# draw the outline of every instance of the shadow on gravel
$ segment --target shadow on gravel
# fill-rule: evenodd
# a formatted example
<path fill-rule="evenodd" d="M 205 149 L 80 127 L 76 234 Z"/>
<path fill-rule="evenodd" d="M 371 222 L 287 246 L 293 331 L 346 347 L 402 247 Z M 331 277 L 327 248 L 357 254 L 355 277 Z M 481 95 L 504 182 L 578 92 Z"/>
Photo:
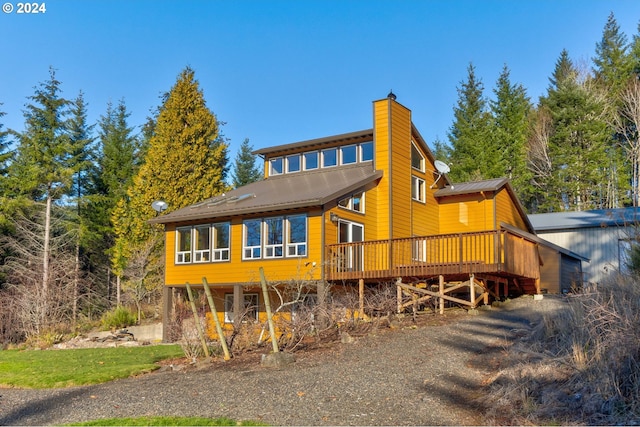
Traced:
<path fill-rule="evenodd" d="M 27 399 L 25 403 L 8 411 L 6 411 L 2 396 L 0 394 L 0 425 L 23 425 L 31 418 L 36 417 L 40 420 L 51 419 L 46 414 L 60 406 L 64 406 L 70 400 L 76 397 L 86 394 L 90 389 L 84 388 L 79 389 L 74 389 L 70 390 L 58 389 L 51 396 L 37 400 Z"/>

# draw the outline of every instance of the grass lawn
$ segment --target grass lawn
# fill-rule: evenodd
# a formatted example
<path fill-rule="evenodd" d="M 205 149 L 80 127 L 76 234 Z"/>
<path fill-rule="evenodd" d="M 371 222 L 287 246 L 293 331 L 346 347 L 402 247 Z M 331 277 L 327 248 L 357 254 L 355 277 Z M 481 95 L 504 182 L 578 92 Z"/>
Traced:
<path fill-rule="evenodd" d="M 150 346 L 105 348 L 91 348 L 60 350 L 0 350 L 0 387 L 41 388 L 56 388 L 81 385 L 95 384 L 152 371 L 160 367 L 155 363 L 164 359 L 184 356 L 183 351 L 179 345 L 154 345 Z"/>
<path fill-rule="evenodd" d="M 237 426 L 262 426 L 266 424 L 257 423 L 250 421 L 239 422 L 226 418 L 218 418 L 214 419 L 210 418 L 190 417 L 141 417 L 137 418 L 118 418 L 98 420 L 82 423 L 75 423 L 70 425 L 79 426 Z"/>

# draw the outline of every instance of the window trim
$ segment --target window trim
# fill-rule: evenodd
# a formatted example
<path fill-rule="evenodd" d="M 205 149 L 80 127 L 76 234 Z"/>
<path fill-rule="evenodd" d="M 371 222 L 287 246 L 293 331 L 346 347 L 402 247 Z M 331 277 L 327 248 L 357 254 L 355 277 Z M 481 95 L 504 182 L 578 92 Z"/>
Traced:
<path fill-rule="evenodd" d="M 349 145 L 344 145 L 339 147 L 339 164 L 342 165 L 349 165 L 358 163 L 358 144 L 347 144 Z M 344 150 L 347 148 L 353 148 L 354 150 L 354 159 L 352 162 L 346 163 L 344 160 Z"/>
<path fill-rule="evenodd" d="M 293 258 L 296 257 L 303 257 L 308 256 L 308 218 L 307 214 L 299 214 L 295 215 L 292 215 L 285 217 L 285 240 L 286 250 L 285 257 Z M 291 218 L 295 218 L 299 217 L 304 219 L 304 242 L 292 242 L 291 228 Z M 289 253 L 291 249 L 294 249 L 294 254 Z M 300 253 L 301 247 L 304 251 L 304 253 Z"/>
<path fill-rule="evenodd" d="M 303 152 L 302 154 L 302 158 L 303 164 L 302 166 L 304 171 L 311 170 L 315 170 L 320 168 L 320 153 L 317 149 L 313 151 Z M 307 155 L 312 155 L 315 154 L 316 162 L 316 166 L 311 168 L 310 169 L 307 165 Z"/>
<path fill-rule="evenodd" d="M 422 203 L 426 203 L 426 182 L 424 179 L 414 175 L 412 175 L 411 190 L 411 194 L 412 200 Z M 416 191 L 420 193 L 416 195 Z"/>
<path fill-rule="evenodd" d="M 373 141 L 369 141 L 358 144 L 358 152 L 359 150 L 358 157 L 358 161 L 362 163 L 364 162 L 368 162 L 373 161 L 375 154 L 375 149 Z M 364 159 L 363 150 L 363 146 L 366 145 L 371 145 L 371 159 L 366 160 Z"/>
<path fill-rule="evenodd" d="M 212 253 L 211 258 L 211 262 L 223 262 L 230 261 L 231 235 L 231 225 L 229 221 L 216 223 L 211 224 L 211 251 Z M 225 249 L 224 247 L 218 248 L 217 245 L 217 230 L 215 227 L 219 225 L 226 225 L 227 229 L 227 246 Z M 220 258 L 217 258 L 219 254 Z"/>
<path fill-rule="evenodd" d="M 262 218 L 243 219 L 243 229 L 242 256 L 242 260 L 249 260 L 262 259 L 263 253 L 263 223 Z M 247 229 L 247 222 L 258 222 L 259 230 L 260 230 L 259 234 L 260 240 L 259 245 L 247 245 L 247 236 L 248 238 Z M 256 250 L 258 255 L 254 255 Z"/>
<path fill-rule="evenodd" d="M 280 156 L 278 157 L 270 158 L 269 161 L 269 176 L 274 176 L 281 175 L 285 173 L 285 162 L 284 157 Z M 279 172 L 275 171 L 273 166 L 275 161 L 280 161 L 281 163 L 280 168 L 281 166 L 281 171 Z"/>
<path fill-rule="evenodd" d="M 301 171 L 302 169 L 302 158 L 301 153 L 296 153 L 298 154 L 294 154 L 286 156 L 285 157 L 285 173 L 296 173 Z M 299 158 L 298 159 L 298 169 L 294 170 L 291 170 L 289 164 L 290 166 L 290 158 L 294 158 L 295 157 Z"/>
<path fill-rule="evenodd" d="M 425 157 L 418 148 L 412 140 L 411 163 L 412 169 L 419 171 L 424 173 L 426 170 L 426 161 Z M 414 151 L 420 158 L 420 167 L 418 168 L 413 165 L 413 159 L 414 161 L 413 155 Z"/>
<path fill-rule="evenodd" d="M 339 164 L 339 155 L 338 148 L 340 147 L 329 147 L 331 148 L 327 148 L 320 151 L 321 155 L 320 157 L 321 163 L 321 167 L 324 168 L 328 168 L 337 167 Z M 335 153 L 335 163 L 331 165 L 326 165 L 325 162 L 325 153 L 329 152 L 330 151 L 334 151 Z"/>
<path fill-rule="evenodd" d="M 174 260 L 175 264 L 190 264 L 192 259 L 192 226 L 186 227 L 176 227 L 175 232 L 175 258 Z M 180 231 L 188 231 L 188 235 L 190 240 L 189 245 L 189 250 L 185 250 L 183 251 L 179 250 L 181 241 L 182 241 Z"/>
<path fill-rule="evenodd" d="M 191 239 L 193 256 L 192 254 L 193 263 L 204 263 L 211 262 L 212 237 L 211 224 L 199 224 L 191 227 L 192 237 Z M 197 249 L 198 241 L 198 229 L 203 229 L 206 228 L 208 236 L 208 248 L 204 249 Z"/>

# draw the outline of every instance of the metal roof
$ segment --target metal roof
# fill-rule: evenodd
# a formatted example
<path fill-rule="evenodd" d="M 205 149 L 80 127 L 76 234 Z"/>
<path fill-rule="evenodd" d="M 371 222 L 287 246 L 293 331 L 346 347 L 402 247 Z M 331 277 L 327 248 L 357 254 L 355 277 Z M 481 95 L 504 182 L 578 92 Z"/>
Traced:
<path fill-rule="evenodd" d="M 536 231 L 546 231 L 567 229 L 590 228 L 610 226 L 622 226 L 640 223 L 640 208 L 629 207 L 627 208 L 565 212 L 534 214 L 529 216 L 530 221 Z"/>
<path fill-rule="evenodd" d="M 485 191 L 497 191 L 508 183 L 508 178 L 498 178 L 494 179 L 472 182 L 456 183 L 446 187 L 437 190 L 434 194 L 435 197 L 441 197 L 455 195 L 479 193 Z"/>
<path fill-rule="evenodd" d="M 321 169 L 311 172 L 293 173 L 274 176 L 261 181 L 255 182 L 215 197 L 152 219 L 150 223 L 171 223 L 195 220 L 221 218 L 244 214 L 263 213 L 316 206 L 321 206 L 333 200 L 337 200 L 369 183 L 382 177 L 382 171 L 376 171 L 370 162 L 351 166 Z"/>

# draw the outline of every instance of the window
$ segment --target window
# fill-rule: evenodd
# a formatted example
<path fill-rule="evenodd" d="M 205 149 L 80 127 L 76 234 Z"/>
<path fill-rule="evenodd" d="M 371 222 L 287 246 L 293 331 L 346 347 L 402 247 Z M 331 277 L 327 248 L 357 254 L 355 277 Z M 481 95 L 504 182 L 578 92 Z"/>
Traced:
<path fill-rule="evenodd" d="M 373 142 L 368 142 L 360 144 L 360 161 L 363 162 L 368 161 L 372 161 L 373 159 Z"/>
<path fill-rule="evenodd" d="M 187 228 L 180 228 L 176 229 L 176 264 L 189 263 L 191 262 L 191 228 L 189 227 Z"/>
<path fill-rule="evenodd" d="M 209 225 L 201 225 L 193 227 L 194 239 L 194 243 L 195 245 L 193 255 L 194 253 L 194 262 L 206 262 L 210 261 L 211 250 L 210 243 L 210 229 Z"/>
<path fill-rule="evenodd" d="M 307 222 L 306 215 L 298 215 L 294 216 L 288 217 L 288 225 L 287 248 L 287 256 L 303 256 L 307 255 L 306 249 L 307 245 L 306 241 L 307 237 Z"/>
<path fill-rule="evenodd" d="M 319 166 L 318 157 L 319 159 L 319 154 L 316 150 L 312 152 L 307 152 L 303 154 L 304 165 L 304 169 L 306 170 L 310 170 L 317 169 Z"/>
<path fill-rule="evenodd" d="M 412 199 L 417 201 L 424 202 L 426 201 L 425 190 L 425 180 L 412 175 L 411 189 L 412 193 Z"/>
<path fill-rule="evenodd" d="M 338 205 L 343 208 L 355 211 L 355 212 L 364 213 L 364 192 L 360 192 L 355 194 L 348 198 L 343 199 L 338 202 Z"/>
<path fill-rule="evenodd" d="M 262 221 L 258 219 L 244 221 L 244 226 L 243 259 L 257 259 L 261 257 L 262 243 Z"/>
<path fill-rule="evenodd" d="M 411 164 L 413 168 L 423 172 L 425 171 L 425 160 L 421 153 L 420 152 L 412 142 L 411 149 Z"/>
<path fill-rule="evenodd" d="M 227 221 L 227 223 L 223 223 L 213 224 L 212 228 L 213 232 L 213 261 L 228 261 L 230 257 L 230 225 Z"/>
<path fill-rule="evenodd" d="M 266 237 L 265 252 L 265 258 L 275 258 L 284 256 L 283 250 L 284 222 L 283 217 L 277 217 L 275 218 L 268 218 L 264 220 Z"/>
<path fill-rule="evenodd" d="M 268 175 L 278 175 L 283 173 L 283 158 L 279 157 L 280 158 L 274 158 L 269 160 L 270 168 L 270 174 Z"/>
<path fill-rule="evenodd" d="M 347 145 L 349 146 L 344 146 L 340 148 L 341 156 L 341 163 L 343 165 L 356 163 L 357 159 L 357 145 Z"/>
<path fill-rule="evenodd" d="M 240 315 L 242 321 L 254 320 L 259 321 L 259 299 L 257 293 L 252 293 L 250 294 L 243 294 L 244 300 L 244 307 L 243 311 Z M 235 318 L 234 307 L 234 294 L 225 294 L 225 323 L 233 323 Z"/>
<path fill-rule="evenodd" d="M 337 150 L 336 148 L 332 148 L 330 149 L 322 150 L 322 167 L 329 167 L 336 166 L 337 164 Z"/>
<path fill-rule="evenodd" d="M 291 155 L 286 157 L 287 173 L 295 172 L 299 172 L 301 169 L 301 160 L 300 155 Z"/>

